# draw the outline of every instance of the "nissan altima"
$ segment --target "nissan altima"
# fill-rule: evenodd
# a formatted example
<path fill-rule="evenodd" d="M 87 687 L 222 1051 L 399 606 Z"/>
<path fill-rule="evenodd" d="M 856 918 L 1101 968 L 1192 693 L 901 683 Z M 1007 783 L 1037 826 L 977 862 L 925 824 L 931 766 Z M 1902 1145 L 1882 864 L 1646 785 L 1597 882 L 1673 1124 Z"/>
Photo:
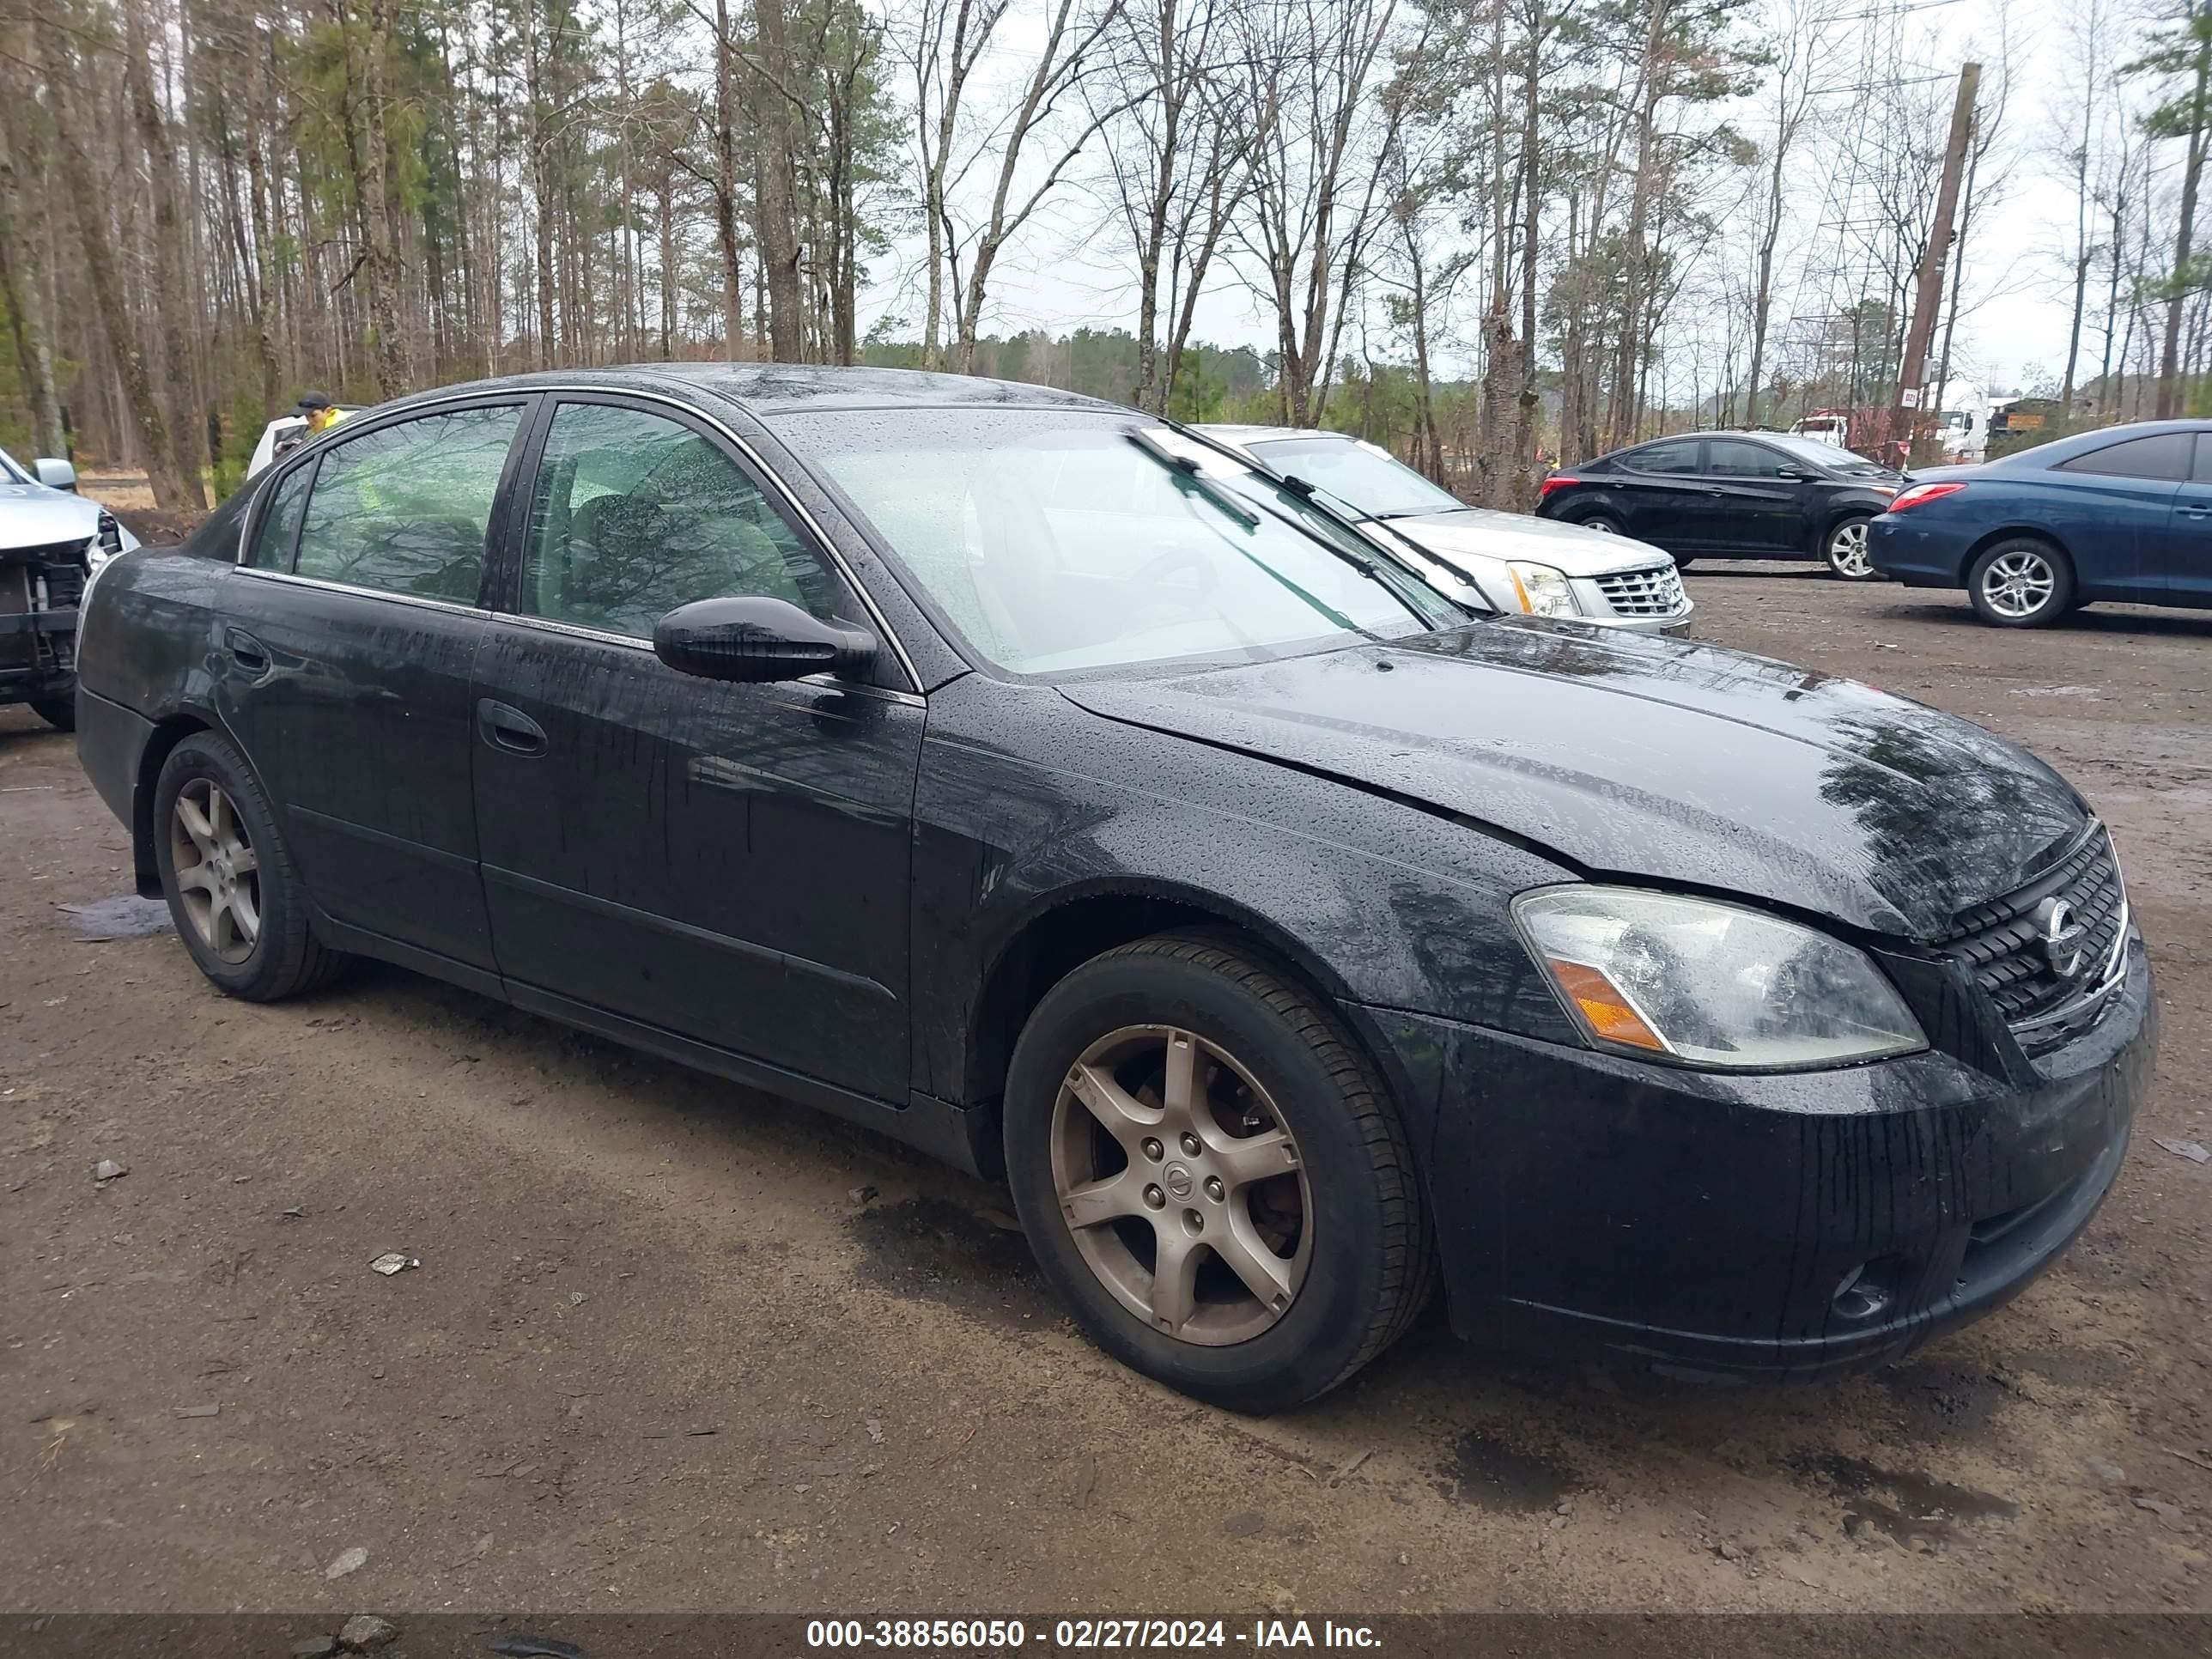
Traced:
<path fill-rule="evenodd" d="M 1133 1368 L 1236 1409 L 1285 1409 L 1340 1384 L 1404 1331 L 1441 1283 L 1454 1328 L 1482 1346 L 1593 1350 L 1694 1374 L 1810 1378 L 1887 1358 L 2016 1293 L 2082 1229 L 2114 1182 L 2155 1045 L 2150 972 L 2106 829 L 2048 766 L 1979 728 L 1854 684 L 1686 641 L 1463 608 L 1275 472 L 1149 416 L 1035 386 L 892 372 L 706 365 L 523 376 L 442 391 L 367 411 L 286 457 L 217 511 L 189 544 L 118 558 L 94 586 L 81 637 L 80 753 L 200 970 L 219 992 L 263 1001 L 301 994 L 369 956 L 824 1109 L 1007 1184 L 1038 1260 L 1085 1333 Z"/>

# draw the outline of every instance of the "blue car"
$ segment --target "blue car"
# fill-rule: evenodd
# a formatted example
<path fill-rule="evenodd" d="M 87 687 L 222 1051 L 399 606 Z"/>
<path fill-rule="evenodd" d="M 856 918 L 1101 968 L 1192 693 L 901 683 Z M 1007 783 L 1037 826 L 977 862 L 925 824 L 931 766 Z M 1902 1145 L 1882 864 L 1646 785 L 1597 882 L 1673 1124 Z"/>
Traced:
<path fill-rule="evenodd" d="M 1919 469 L 1870 528 L 1870 559 L 1875 572 L 1911 586 L 1964 588 L 1983 621 L 2002 627 L 2046 626 L 2081 606 L 2103 600 L 2148 605 L 2212 608 L 2212 421 L 2168 421 L 2116 426 L 2061 439 L 1982 465 Z"/>

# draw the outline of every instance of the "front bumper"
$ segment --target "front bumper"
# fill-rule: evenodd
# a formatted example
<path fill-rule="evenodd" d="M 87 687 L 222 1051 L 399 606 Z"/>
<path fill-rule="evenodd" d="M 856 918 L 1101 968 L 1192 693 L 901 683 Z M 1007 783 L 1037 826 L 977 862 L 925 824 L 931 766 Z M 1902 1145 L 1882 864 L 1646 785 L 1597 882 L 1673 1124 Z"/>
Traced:
<path fill-rule="evenodd" d="M 1792 1380 L 1833 1375 L 1882 1362 L 2002 1305 L 2046 1267 L 2087 1224 L 2114 1182 L 2155 1054 L 2156 1024 L 2148 960 L 2133 939 L 2125 983 L 2095 1025 L 2030 1064 L 2024 1087 L 1935 1051 L 1838 1071 L 1748 1077 L 1668 1068 L 1397 1011 L 1356 1010 L 1405 1068 L 1411 1131 L 1427 1149 L 1425 1168 L 1455 1329 L 1489 1346 L 1604 1352 L 1679 1373 Z"/>

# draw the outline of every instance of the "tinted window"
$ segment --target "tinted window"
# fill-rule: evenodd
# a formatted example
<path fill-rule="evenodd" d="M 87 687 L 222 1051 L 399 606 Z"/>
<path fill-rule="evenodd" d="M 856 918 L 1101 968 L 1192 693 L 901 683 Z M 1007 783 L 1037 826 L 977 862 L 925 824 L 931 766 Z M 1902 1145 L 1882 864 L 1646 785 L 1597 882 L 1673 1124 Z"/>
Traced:
<path fill-rule="evenodd" d="M 2196 437 L 2194 465 L 2191 476 L 2194 481 L 2201 483 L 2212 483 L 2212 434 L 2199 433 Z"/>
<path fill-rule="evenodd" d="M 2180 480 L 2189 474 L 2194 434 L 2166 433 L 2124 441 L 2057 464 L 2053 470 L 2156 480 Z"/>
<path fill-rule="evenodd" d="M 473 605 L 477 599 L 486 532 L 498 483 L 520 417 L 520 404 L 455 410 L 413 419 L 341 443 L 323 454 L 306 511 L 295 567 L 299 574 L 382 591 Z"/>
<path fill-rule="evenodd" d="M 603 631 L 648 639 L 660 617 L 686 603 L 714 596 L 769 597 L 787 600 L 825 620 L 835 611 L 841 586 L 736 463 L 701 434 L 664 416 L 611 404 L 564 404 L 556 411 L 538 472 L 526 551 L 521 611 Z"/>
<path fill-rule="evenodd" d="M 1731 477 L 1776 480 L 1790 460 L 1779 453 L 1759 443 L 1727 440 L 1711 440 L 1707 442 L 1706 473 Z"/>
<path fill-rule="evenodd" d="M 291 569 L 294 545 L 313 466 L 312 463 L 295 468 L 279 480 L 265 510 L 246 562 L 257 568 L 288 571 Z"/>
<path fill-rule="evenodd" d="M 1635 472 L 1669 474 L 1695 474 L 1698 470 L 1698 443 L 1693 441 L 1656 444 L 1623 453 L 1616 462 L 1621 467 Z"/>

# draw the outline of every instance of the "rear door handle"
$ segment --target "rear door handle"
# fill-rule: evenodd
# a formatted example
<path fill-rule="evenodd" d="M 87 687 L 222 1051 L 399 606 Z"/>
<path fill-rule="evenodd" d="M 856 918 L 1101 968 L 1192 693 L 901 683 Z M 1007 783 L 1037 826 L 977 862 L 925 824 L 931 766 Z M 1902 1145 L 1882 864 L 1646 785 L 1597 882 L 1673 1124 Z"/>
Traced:
<path fill-rule="evenodd" d="M 232 628 L 225 631 L 224 646 L 232 659 L 242 668 L 257 674 L 266 671 L 270 665 L 270 659 L 267 647 L 255 637 L 241 629 Z"/>
<path fill-rule="evenodd" d="M 522 712 L 500 702 L 487 698 L 479 700 L 477 708 L 479 733 L 489 744 L 503 751 L 521 756 L 537 756 L 545 753 L 549 742 L 543 727 Z"/>

